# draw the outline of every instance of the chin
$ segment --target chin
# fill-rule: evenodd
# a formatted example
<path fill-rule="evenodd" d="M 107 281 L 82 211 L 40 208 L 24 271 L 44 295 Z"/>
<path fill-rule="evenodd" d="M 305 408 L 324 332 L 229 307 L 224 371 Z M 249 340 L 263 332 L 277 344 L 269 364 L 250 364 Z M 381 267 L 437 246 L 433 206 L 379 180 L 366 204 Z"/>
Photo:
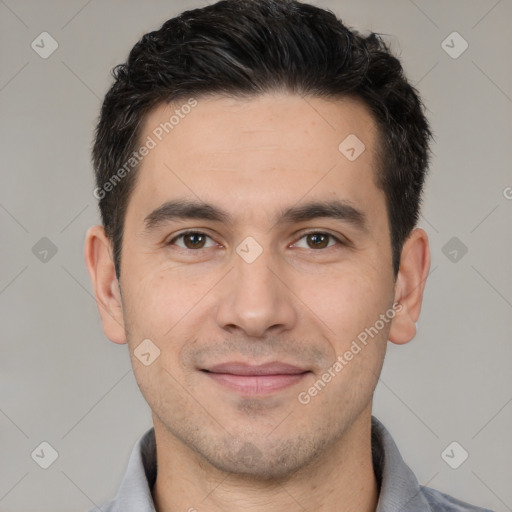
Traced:
<path fill-rule="evenodd" d="M 253 437 L 252 441 L 241 439 L 236 440 L 230 439 L 225 440 L 221 448 L 212 453 L 200 453 L 213 466 L 219 470 L 240 477 L 264 482 L 269 481 L 284 481 L 303 469 L 323 452 L 325 447 L 325 441 L 296 437 L 292 440 L 279 440 L 270 444 L 266 436 L 259 442 Z"/>

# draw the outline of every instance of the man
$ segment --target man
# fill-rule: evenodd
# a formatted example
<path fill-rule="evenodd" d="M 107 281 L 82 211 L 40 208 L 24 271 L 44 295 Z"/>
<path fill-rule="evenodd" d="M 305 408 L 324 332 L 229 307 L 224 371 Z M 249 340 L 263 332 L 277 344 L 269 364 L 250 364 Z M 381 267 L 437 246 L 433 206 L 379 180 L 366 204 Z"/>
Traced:
<path fill-rule="evenodd" d="M 106 336 L 115 343 L 128 343 L 136 381 L 151 409 L 154 425 L 135 446 L 118 495 L 101 510 L 122 512 L 227 511 L 475 511 L 480 509 L 419 485 L 385 428 L 372 415 L 372 398 L 383 363 L 387 341 L 403 345 L 414 337 L 430 262 L 427 234 L 416 226 L 428 160 L 430 133 L 418 95 L 404 77 L 400 64 L 376 34 L 364 37 L 344 26 L 331 12 L 291 0 L 229 0 L 181 14 L 142 38 L 132 50 L 126 64 L 116 67 L 114 84 L 106 96 L 97 129 L 93 155 L 103 225 L 88 230 L 85 254 Z"/>

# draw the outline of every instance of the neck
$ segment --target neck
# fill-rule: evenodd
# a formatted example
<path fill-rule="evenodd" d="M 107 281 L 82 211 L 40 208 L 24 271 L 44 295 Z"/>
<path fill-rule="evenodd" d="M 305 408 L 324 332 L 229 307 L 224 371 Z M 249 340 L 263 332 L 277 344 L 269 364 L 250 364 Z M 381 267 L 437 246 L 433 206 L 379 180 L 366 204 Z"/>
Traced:
<path fill-rule="evenodd" d="M 249 476 L 225 473 L 212 466 L 200 456 L 171 435 L 163 425 L 154 417 L 157 450 L 158 472 L 152 494 L 157 512 L 198 511 L 220 512 L 225 511 L 277 512 L 285 509 L 289 512 L 301 512 L 311 510 L 322 512 L 336 510 L 342 512 L 375 512 L 378 499 L 378 487 L 372 464 L 371 443 L 371 408 L 367 409 L 354 422 L 334 445 L 329 447 L 316 459 L 293 475 L 284 479 L 268 481 L 255 480 Z"/>

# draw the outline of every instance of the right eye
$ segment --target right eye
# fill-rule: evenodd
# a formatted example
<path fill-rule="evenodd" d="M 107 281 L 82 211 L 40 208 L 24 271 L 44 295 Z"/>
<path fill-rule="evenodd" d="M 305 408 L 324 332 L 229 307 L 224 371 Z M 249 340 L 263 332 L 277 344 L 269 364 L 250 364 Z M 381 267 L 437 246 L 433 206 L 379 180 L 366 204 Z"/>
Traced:
<path fill-rule="evenodd" d="M 176 236 L 165 245 L 175 245 L 181 249 L 190 250 L 198 250 L 206 248 L 205 244 L 207 239 L 212 240 L 213 244 L 208 247 L 212 247 L 216 245 L 215 244 L 209 235 L 199 231 L 194 231 L 190 230 L 182 233 Z M 182 240 L 183 245 L 176 243 L 178 240 Z"/>

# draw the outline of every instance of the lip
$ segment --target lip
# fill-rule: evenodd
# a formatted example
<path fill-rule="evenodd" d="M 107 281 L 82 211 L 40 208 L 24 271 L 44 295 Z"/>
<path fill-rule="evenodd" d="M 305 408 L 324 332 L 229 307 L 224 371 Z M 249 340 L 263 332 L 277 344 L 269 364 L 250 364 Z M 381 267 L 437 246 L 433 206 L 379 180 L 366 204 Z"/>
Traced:
<path fill-rule="evenodd" d="M 229 362 L 215 365 L 203 370 L 206 376 L 223 386 L 235 391 L 240 394 L 246 396 L 260 396 L 270 394 L 284 389 L 294 385 L 304 379 L 306 375 L 310 373 L 309 370 L 285 363 L 275 362 L 259 365 L 252 365 L 240 362 Z"/>

